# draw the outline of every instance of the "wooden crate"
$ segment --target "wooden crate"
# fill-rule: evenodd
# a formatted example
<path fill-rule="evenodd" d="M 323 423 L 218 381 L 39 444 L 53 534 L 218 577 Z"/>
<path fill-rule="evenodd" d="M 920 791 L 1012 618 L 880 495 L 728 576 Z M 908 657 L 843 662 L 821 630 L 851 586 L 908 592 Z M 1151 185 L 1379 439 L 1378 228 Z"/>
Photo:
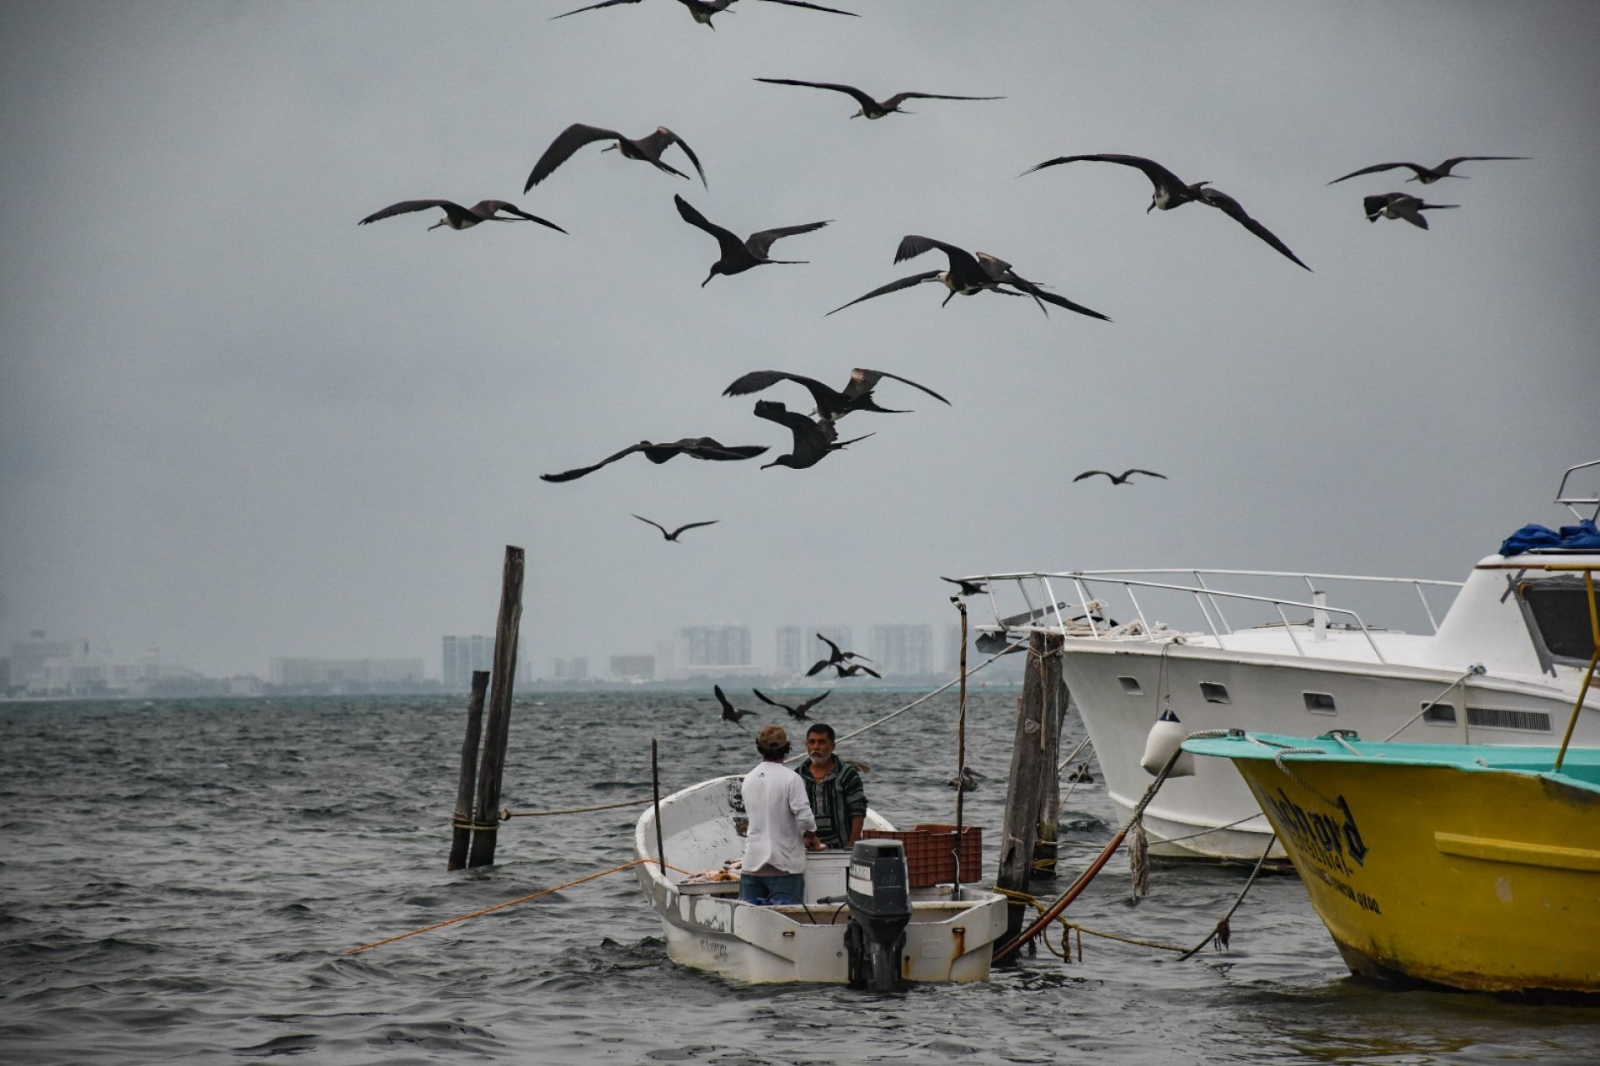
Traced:
<path fill-rule="evenodd" d="M 955 847 L 955 825 L 925 823 L 910 830 L 863 830 L 862 838 L 901 840 L 904 847 L 907 864 L 909 886 L 915 888 L 954 882 L 956 876 Z M 982 879 L 982 857 L 981 826 L 963 826 L 961 835 L 960 872 L 962 882 L 975 882 Z"/>

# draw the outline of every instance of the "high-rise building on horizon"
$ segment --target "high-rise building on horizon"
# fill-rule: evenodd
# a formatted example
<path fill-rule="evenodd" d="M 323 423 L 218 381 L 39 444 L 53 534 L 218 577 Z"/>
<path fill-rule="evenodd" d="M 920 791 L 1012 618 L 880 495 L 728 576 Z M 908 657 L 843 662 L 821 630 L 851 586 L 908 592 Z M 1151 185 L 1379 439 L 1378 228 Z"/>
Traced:
<path fill-rule="evenodd" d="M 474 671 L 492 671 L 494 652 L 494 637 L 481 635 L 463 636 L 447 635 L 442 638 L 442 673 L 443 687 L 448 691 L 467 691 L 471 685 L 471 678 Z"/>
<path fill-rule="evenodd" d="M 925 676 L 933 673 L 932 656 L 932 626 L 927 624 L 896 624 L 892 625 L 873 625 L 869 631 L 869 651 L 876 670 L 884 676 Z"/>
<path fill-rule="evenodd" d="M 679 654 L 675 656 L 679 674 L 686 675 L 728 668 L 741 668 L 747 671 L 752 667 L 752 643 L 750 626 L 741 625 L 705 625 L 680 627 L 678 636 Z"/>

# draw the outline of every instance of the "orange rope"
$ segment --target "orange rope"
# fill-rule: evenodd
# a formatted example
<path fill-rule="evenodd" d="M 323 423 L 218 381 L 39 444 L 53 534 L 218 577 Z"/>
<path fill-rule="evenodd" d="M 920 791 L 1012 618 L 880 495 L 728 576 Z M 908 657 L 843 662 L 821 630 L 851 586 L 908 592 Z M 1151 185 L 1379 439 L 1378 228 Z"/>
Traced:
<path fill-rule="evenodd" d="M 454 924 L 525 902 L 645 863 L 656 862 L 652 857 L 636 860 L 521 897 L 381 940 L 346 950 L 342 954 L 351 955 L 413 936 Z M 667 869 L 686 874 L 690 872 L 668 864 L 663 864 Z"/>

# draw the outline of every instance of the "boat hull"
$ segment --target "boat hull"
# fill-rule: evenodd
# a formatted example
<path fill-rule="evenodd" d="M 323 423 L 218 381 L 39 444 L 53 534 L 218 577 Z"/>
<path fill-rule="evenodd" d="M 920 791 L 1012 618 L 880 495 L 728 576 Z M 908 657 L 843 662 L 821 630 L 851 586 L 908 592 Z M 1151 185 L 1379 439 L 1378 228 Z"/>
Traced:
<path fill-rule="evenodd" d="M 1432 745 L 1357 745 L 1365 757 L 1285 755 L 1280 763 L 1243 741 L 1202 740 L 1185 744 L 1191 752 L 1228 755 L 1276 830 L 1320 915 L 1351 971 L 1362 976 L 1492 992 L 1600 994 L 1600 788 L 1600 773 L 1585 771 L 1585 778 L 1550 774 L 1552 749 L 1457 748 L 1430 761 Z M 1568 757 L 1595 767 L 1596 752 L 1574 750 Z"/>

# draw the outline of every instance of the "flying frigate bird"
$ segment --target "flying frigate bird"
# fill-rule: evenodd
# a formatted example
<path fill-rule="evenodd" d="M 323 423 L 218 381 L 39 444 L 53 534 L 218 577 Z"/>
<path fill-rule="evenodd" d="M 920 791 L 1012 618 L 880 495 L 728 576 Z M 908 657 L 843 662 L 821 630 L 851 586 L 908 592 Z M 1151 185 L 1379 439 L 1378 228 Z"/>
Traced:
<path fill-rule="evenodd" d="M 700 184 L 706 186 L 706 173 L 688 142 L 664 126 L 657 126 L 656 131 L 639 138 L 625 137 L 616 131 L 576 122 L 558 133 L 528 175 L 528 183 L 521 188 L 524 193 L 545 179 L 580 148 L 596 141 L 617 141 L 601 150 L 605 152 L 618 151 L 627 159 L 640 159 L 669 174 L 675 174 L 686 181 L 691 180 L 687 174 L 662 162 L 660 154 L 674 145 L 678 146 L 694 165 L 695 173 L 700 174 Z"/>
<path fill-rule="evenodd" d="M 361 219 L 357 225 L 364 225 L 402 214 L 436 208 L 443 209 L 445 216 L 426 229 L 430 230 L 443 226 L 456 230 L 465 230 L 484 222 L 502 222 L 531 221 L 564 233 L 564 229 L 552 222 L 526 212 L 508 202 L 497 200 L 483 200 L 468 208 L 448 200 L 429 199 L 398 202 Z M 502 211 L 515 217 L 500 217 Z"/>
<path fill-rule="evenodd" d="M 744 445 L 726 446 L 710 437 L 681 438 L 673 442 L 655 443 L 643 441 L 625 448 L 595 464 L 558 473 L 541 475 L 541 480 L 552 482 L 565 482 L 580 478 L 635 452 L 642 452 L 651 462 L 660 465 L 680 454 L 687 454 L 698 459 L 725 461 L 749 459 L 768 451 L 766 446 Z"/>
<path fill-rule="evenodd" d="M 957 596 L 962 597 L 982 594 L 988 591 L 986 582 L 981 580 L 976 581 L 972 580 L 945 577 L 941 576 L 941 580 L 956 584 L 960 586 Z"/>
<path fill-rule="evenodd" d="M 740 718 L 756 714 L 752 710 L 737 708 L 729 701 L 718 685 L 714 685 L 714 694 L 721 707 L 721 719 L 742 726 Z"/>
<path fill-rule="evenodd" d="M 901 262 L 933 249 L 944 251 L 950 267 L 945 271 L 932 270 L 902 278 L 879 287 L 827 313 L 826 317 L 854 304 L 891 292 L 930 282 L 942 283 L 949 291 L 941 305 L 947 304 L 954 295 L 970 295 L 990 291 L 1012 296 L 1031 296 L 1047 316 L 1046 302 L 1091 317 L 1110 322 L 1107 316 L 1052 293 L 1016 274 L 1010 263 L 984 252 L 970 253 L 956 246 L 924 236 L 905 235 L 897 248 L 895 262 Z"/>
<path fill-rule="evenodd" d="M 1095 475 L 1102 475 L 1107 477 L 1113 485 L 1120 485 L 1128 483 L 1129 477 L 1134 474 L 1140 474 L 1158 478 L 1166 479 L 1165 475 L 1144 469 L 1130 468 L 1120 474 L 1114 474 L 1108 471 L 1100 470 L 1087 470 L 1072 478 L 1074 482 L 1080 481 Z"/>
<path fill-rule="evenodd" d="M 871 433 L 842 442 L 835 439 L 837 434 L 831 422 L 818 422 L 800 412 L 788 410 L 784 404 L 771 401 L 757 401 L 754 410 L 755 416 L 783 425 L 791 431 L 793 441 L 791 453 L 781 454 L 773 461 L 762 465 L 763 470 L 780 464 L 796 470 L 812 467 L 828 454 L 873 435 Z"/>
<path fill-rule="evenodd" d="M 804 701 L 797 705 L 792 705 L 775 700 L 767 696 L 758 689 L 753 689 L 754 694 L 765 703 L 784 709 L 797 720 L 802 721 L 809 720 L 807 713 L 812 707 L 824 700 L 831 694 L 831 689 L 825 691 L 818 695 Z"/>
<path fill-rule="evenodd" d="M 686 523 L 669 532 L 664 526 L 645 517 L 634 514 L 632 516 L 641 521 L 651 525 L 659 530 L 667 541 L 677 543 L 680 534 L 689 529 L 716 524 L 720 520 L 714 520 Z"/>
<path fill-rule="evenodd" d="M 1201 203 L 1219 209 L 1290 260 L 1305 269 L 1310 270 L 1283 242 L 1249 214 L 1235 198 L 1211 186 L 1209 181 L 1186 183 L 1166 167 L 1148 158 L 1124 154 L 1107 153 L 1064 156 L 1047 160 L 1024 171 L 1025 175 L 1047 167 L 1078 161 L 1104 161 L 1134 167 L 1142 171 L 1155 187 L 1146 213 L 1153 209 L 1170 210 L 1190 202 Z"/>
<path fill-rule="evenodd" d="M 842 391 L 837 391 L 817 380 L 803 375 L 778 370 L 760 370 L 747 373 L 738 378 L 723 391 L 723 396 L 739 396 L 761 391 L 782 380 L 788 380 L 802 385 L 810 392 L 816 404 L 815 413 L 818 419 L 833 422 L 854 411 L 869 411 L 881 413 L 908 413 L 902 410 L 883 408 L 876 403 L 873 393 L 878 382 L 886 378 L 912 386 L 947 404 L 948 400 L 925 386 L 888 372 L 854 367 L 850 380 Z"/>
<path fill-rule="evenodd" d="M 714 30 L 712 17 L 729 9 L 736 0 L 677 0 L 688 10 L 695 21 Z M 800 0 L 763 0 L 788 6 L 844 15 L 857 16 L 856 12 L 850 12 Z M 602 2 L 583 7 L 554 16 L 551 20 L 562 18 L 572 14 L 630 3 L 637 3 L 641 0 L 602 0 Z"/>
<path fill-rule="evenodd" d="M 1356 176 L 1399 168 L 1410 168 L 1415 175 L 1405 180 L 1430 184 L 1448 177 L 1463 178 L 1467 176 L 1452 173 L 1453 168 L 1459 163 L 1476 160 L 1525 160 L 1532 157 L 1490 156 L 1460 156 L 1447 159 L 1436 167 L 1428 167 L 1410 162 L 1393 162 L 1377 164 L 1362 168 L 1328 182 L 1329 186 Z"/>
<path fill-rule="evenodd" d="M 1420 213 L 1424 210 L 1458 208 L 1456 204 L 1430 204 L 1412 195 L 1400 192 L 1385 193 L 1363 197 L 1364 212 L 1369 222 L 1376 222 L 1380 216 L 1391 219 L 1403 219 L 1420 228 L 1428 229 L 1429 225 L 1425 217 Z"/>
<path fill-rule="evenodd" d="M 755 232 L 742 241 L 730 231 L 709 221 L 696 209 L 676 193 L 674 200 L 680 215 L 685 221 L 713 236 L 719 243 L 720 257 L 711 267 L 702 287 L 718 274 L 731 275 L 743 272 L 756 266 L 770 263 L 799 264 L 807 261 L 786 261 L 767 258 L 770 247 L 777 239 L 813 231 L 827 225 L 829 221 L 824 221 Z"/>
<path fill-rule="evenodd" d="M 839 663 L 831 664 L 836 671 L 838 678 L 854 677 L 861 673 L 865 673 L 875 678 L 882 678 L 881 674 L 861 663 L 852 663 L 847 666 Z"/>
<path fill-rule="evenodd" d="M 868 658 L 852 651 L 843 651 L 837 643 L 818 632 L 817 638 L 827 644 L 830 650 L 829 656 L 816 662 L 807 672 L 806 676 L 813 676 L 830 666 L 841 667 L 848 661 L 872 662 Z"/>
<path fill-rule="evenodd" d="M 759 82 L 780 85 L 811 87 L 844 93 L 854 98 L 861 108 L 849 118 L 864 117 L 870 120 L 882 118 L 892 113 L 905 113 L 900 105 L 909 99 L 928 99 L 973 101 L 1005 99 L 997 96 L 959 96 L 908 91 L 897 93 L 881 101 L 875 99 L 860 89 L 845 84 L 780 78 L 754 78 Z"/>

